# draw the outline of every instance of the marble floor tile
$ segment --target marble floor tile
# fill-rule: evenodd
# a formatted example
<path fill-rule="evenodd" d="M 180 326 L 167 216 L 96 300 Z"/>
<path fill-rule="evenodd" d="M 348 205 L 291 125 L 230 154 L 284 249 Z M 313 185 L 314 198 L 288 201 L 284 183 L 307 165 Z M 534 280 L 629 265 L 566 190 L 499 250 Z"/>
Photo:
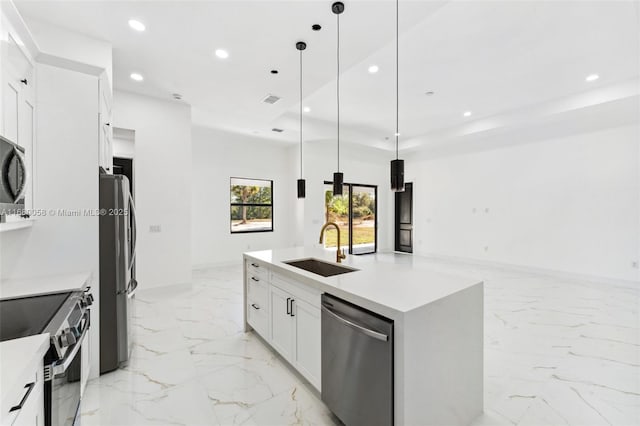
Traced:
<path fill-rule="evenodd" d="M 133 353 L 128 366 L 89 381 L 82 403 L 80 420 L 83 425 L 335 425 L 340 424 L 321 401 L 317 392 L 256 336 L 242 331 L 242 268 L 239 264 L 193 270 L 193 283 L 139 291 L 136 297 L 132 325 Z M 473 426 L 506 425 L 536 426 L 553 425 L 640 425 L 640 291 L 636 288 L 601 282 L 591 282 L 434 259 L 430 267 L 438 271 L 475 277 L 485 281 L 485 374 L 484 413 L 473 422 Z"/>

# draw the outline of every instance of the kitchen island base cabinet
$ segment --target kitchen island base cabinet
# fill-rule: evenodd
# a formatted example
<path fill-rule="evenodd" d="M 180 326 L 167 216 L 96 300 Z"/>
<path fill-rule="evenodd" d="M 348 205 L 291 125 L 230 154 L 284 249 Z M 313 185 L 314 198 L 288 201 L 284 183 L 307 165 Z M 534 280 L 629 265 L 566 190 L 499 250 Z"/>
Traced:
<path fill-rule="evenodd" d="M 320 392 L 321 363 L 320 354 L 321 327 L 320 318 L 320 293 L 311 291 L 300 284 L 272 272 L 264 265 L 249 261 L 245 265 L 245 332 L 253 329 L 304 377 Z"/>
<path fill-rule="evenodd" d="M 363 399 L 365 407 L 383 405 L 374 398 L 365 396 L 366 390 L 377 387 L 368 383 L 367 374 L 382 375 L 384 366 L 365 368 L 366 374 L 354 374 L 355 367 L 342 368 L 349 373 L 322 380 L 323 372 L 330 373 L 341 368 L 331 347 L 350 348 L 342 353 L 345 365 L 357 356 L 357 337 L 349 336 L 336 342 L 337 331 L 333 328 L 323 339 L 320 310 L 322 294 L 331 295 L 363 310 L 372 312 L 393 322 L 392 359 L 392 367 L 386 363 L 393 385 L 381 385 L 385 389 L 391 389 L 393 402 L 392 413 L 394 425 L 446 426 L 467 426 L 483 412 L 483 354 L 484 288 L 482 280 L 470 277 L 444 274 L 434 269 L 431 260 L 419 256 L 396 253 L 378 253 L 367 257 L 349 256 L 343 263 L 356 270 L 334 276 L 326 277 L 292 266 L 289 261 L 313 259 L 334 264 L 335 254 L 316 247 L 295 247 L 244 253 L 245 271 L 245 309 L 251 309 L 253 274 L 262 281 L 268 281 L 270 333 L 254 328 L 259 335 L 288 361 L 290 365 L 320 391 L 324 401 L 340 392 L 357 396 L 352 399 Z M 349 424 L 373 424 L 365 415 L 353 415 L 354 404 L 347 404 L 347 413 L 329 405 L 336 415 L 342 415 Z M 364 362 L 353 361 L 353 366 L 362 367 L 372 358 L 372 351 L 367 348 L 362 350 Z M 245 310 L 245 330 L 250 331 L 255 323 Z M 326 371 L 322 367 L 322 350 L 330 351 Z M 346 323 L 354 318 L 345 314 Z M 322 392 L 322 386 L 333 390 Z"/>
<path fill-rule="evenodd" d="M 270 290 L 271 310 L 271 344 L 285 359 L 290 360 L 293 358 L 293 349 L 295 317 L 291 316 L 291 295 L 272 285 Z"/>

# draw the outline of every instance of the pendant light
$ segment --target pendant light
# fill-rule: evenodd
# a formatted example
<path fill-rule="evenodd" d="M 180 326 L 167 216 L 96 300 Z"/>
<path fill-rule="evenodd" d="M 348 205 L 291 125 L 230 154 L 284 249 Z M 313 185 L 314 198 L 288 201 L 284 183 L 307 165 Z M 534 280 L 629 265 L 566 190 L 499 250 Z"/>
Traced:
<path fill-rule="evenodd" d="M 344 11 L 344 4 L 341 2 L 336 2 L 332 4 L 332 12 L 337 16 L 337 93 L 337 160 L 337 171 L 333 175 L 333 195 L 342 195 L 344 178 L 343 173 L 340 172 L 340 24 L 339 17 Z"/>
<path fill-rule="evenodd" d="M 300 53 L 300 179 L 297 180 L 297 198 L 305 198 L 306 192 L 306 184 L 303 178 L 303 66 L 302 51 L 306 49 L 306 43 L 302 41 L 296 42 L 296 48 Z"/>
<path fill-rule="evenodd" d="M 404 177 L 404 160 L 400 160 L 398 155 L 399 149 L 399 82 L 399 6 L 399 0 L 396 0 L 396 128 L 395 133 L 396 155 L 396 159 L 391 161 L 391 190 L 395 192 L 401 192 L 405 190 Z"/>

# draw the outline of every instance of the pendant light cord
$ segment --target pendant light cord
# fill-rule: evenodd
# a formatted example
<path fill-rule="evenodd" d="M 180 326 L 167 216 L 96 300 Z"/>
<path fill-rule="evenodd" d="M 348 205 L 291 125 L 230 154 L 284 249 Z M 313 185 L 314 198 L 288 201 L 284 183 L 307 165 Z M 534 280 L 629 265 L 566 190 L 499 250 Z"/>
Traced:
<path fill-rule="evenodd" d="M 300 50 L 300 179 L 304 178 L 303 177 L 303 152 L 302 154 L 303 146 L 303 87 L 303 67 L 302 50 Z"/>
<path fill-rule="evenodd" d="M 399 0 L 396 0 L 396 130 L 395 134 L 396 144 L 396 161 L 399 157 L 399 6 Z"/>
<path fill-rule="evenodd" d="M 337 171 L 340 172 L 340 19 L 339 21 L 340 14 L 336 14 L 337 18 Z"/>

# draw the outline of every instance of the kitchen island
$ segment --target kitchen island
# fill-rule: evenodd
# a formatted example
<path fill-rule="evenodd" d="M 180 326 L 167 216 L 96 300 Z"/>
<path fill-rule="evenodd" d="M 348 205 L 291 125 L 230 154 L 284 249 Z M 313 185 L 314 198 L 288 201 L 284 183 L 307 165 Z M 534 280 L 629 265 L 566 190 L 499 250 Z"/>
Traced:
<path fill-rule="evenodd" d="M 244 253 L 244 307 L 245 331 L 254 330 L 317 389 L 321 391 L 321 357 L 320 302 L 322 294 L 328 294 L 375 313 L 393 321 L 393 416 L 395 425 L 467 425 L 483 411 L 483 283 L 476 279 L 439 273 L 431 268 L 428 260 L 418 256 L 396 253 L 381 253 L 364 256 L 349 256 L 341 263 L 351 271 L 327 277 L 283 263 L 312 258 L 335 264 L 335 253 L 318 248 L 304 247 Z"/>

